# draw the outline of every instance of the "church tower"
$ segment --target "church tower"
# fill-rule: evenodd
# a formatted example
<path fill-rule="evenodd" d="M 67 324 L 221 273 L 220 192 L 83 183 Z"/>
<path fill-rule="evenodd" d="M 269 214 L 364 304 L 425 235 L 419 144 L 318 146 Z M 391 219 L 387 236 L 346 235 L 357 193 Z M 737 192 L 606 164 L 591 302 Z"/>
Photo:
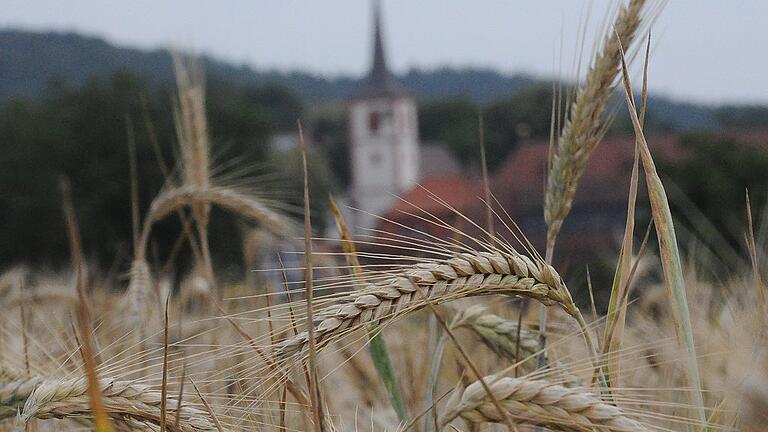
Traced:
<path fill-rule="evenodd" d="M 353 206 L 361 210 L 355 213 L 355 225 L 359 228 L 373 228 L 378 222 L 377 218 L 366 213 L 381 216 L 396 204 L 397 197 L 412 189 L 419 180 L 419 152 L 417 108 L 415 100 L 397 81 L 387 67 L 382 32 L 380 5 L 377 0 L 374 4 L 373 52 L 372 65 L 365 84 L 353 97 L 348 107 L 348 128 L 352 168 L 352 196 Z"/>

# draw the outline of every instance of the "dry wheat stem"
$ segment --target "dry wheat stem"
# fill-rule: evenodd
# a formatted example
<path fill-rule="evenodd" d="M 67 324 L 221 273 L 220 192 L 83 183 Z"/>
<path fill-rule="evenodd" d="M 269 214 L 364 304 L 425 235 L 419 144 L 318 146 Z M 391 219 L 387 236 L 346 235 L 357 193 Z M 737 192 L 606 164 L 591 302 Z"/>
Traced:
<path fill-rule="evenodd" d="M 524 377 L 518 378 L 489 376 L 486 380 L 496 398 L 513 419 L 520 425 L 545 427 L 549 429 L 565 431 L 636 432 L 648 430 L 643 424 L 626 416 L 617 406 L 606 403 L 586 389 L 580 388 L 570 388 L 540 380 L 534 380 Z M 444 426 L 459 417 L 473 423 L 500 423 L 499 414 L 478 382 L 474 382 L 465 389 L 460 387 L 456 389 L 447 404 L 447 410 L 441 421 Z"/>
<path fill-rule="evenodd" d="M 380 324 L 422 307 L 428 303 L 437 304 L 463 297 L 483 295 L 513 295 L 536 299 L 546 305 L 558 305 L 572 316 L 578 316 L 579 312 L 559 274 L 550 266 L 539 260 L 534 261 L 527 257 L 514 252 L 493 251 L 489 252 L 463 253 L 452 258 L 419 263 L 403 268 L 393 276 L 381 282 L 370 283 L 364 290 L 354 291 L 342 298 L 339 304 L 326 307 L 318 312 L 314 332 L 317 343 L 326 343 L 335 336 L 366 324 Z M 275 353 L 284 358 L 303 350 L 308 342 L 308 332 L 303 332 L 280 343 Z"/>
<path fill-rule="evenodd" d="M 84 377 L 66 379 L 44 378 L 36 376 L 23 377 L 0 373 L 0 380 L 6 377 L 10 380 L 0 382 L 0 419 L 15 416 L 21 410 L 17 420 L 19 424 L 26 424 L 31 418 L 45 419 L 58 418 L 91 419 L 91 406 L 87 391 L 87 381 Z M 100 385 L 106 409 L 113 421 L 149 425 L 158 425 L 160 418 L 161 391 L 151 387 L 128 381 L 121 381 L 110 379 L 101 379 Z M 179 432 L 195 432 L 216 430 L 204 411 L 185 404 L 180 409 L 178 427 L 168 424 L 168 430 Z M 167 411 L 175 414 L 178 409 L 178 401 L 174 399 L 167 399 Z"/>
<path fill-rule="evenodd" d="M 604 129 L 604 116 L 620 69 L 619 36 L 624 47 L 629 46 L 642 20 L 642 10 L 647 0 L 631 0 L 627 6 L 622 4 L 612 28 L 608 31 L 601 51 L 597 54 L 587 75 L 585 85 L 579 89 L 569 110 L 569 114 L 556 142 L 556 151 L 552 152 L 546 188 L 544 215 L 548 227 L 547 242 L 547 251 L 548 257 L 564 220 L 570 211 L 579 180 L 593 151 L 601 140 Z"/>

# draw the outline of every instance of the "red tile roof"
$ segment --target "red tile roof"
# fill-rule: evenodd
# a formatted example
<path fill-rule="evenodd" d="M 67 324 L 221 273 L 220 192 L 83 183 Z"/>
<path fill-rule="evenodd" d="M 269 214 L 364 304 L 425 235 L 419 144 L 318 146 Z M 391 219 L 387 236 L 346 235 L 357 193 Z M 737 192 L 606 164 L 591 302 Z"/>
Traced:
<path fill-rule="evenodd" d="M 462 212 L 473 206 L 481 194 L 482 188 L 480 182 L 464 175 L 456 174 L 445 176 L 438 176 L 425 179 L 399 200 L 395 206 L 385 217 L 390 218 L 395 218 L 404 213 L 425 212 L 433 214 L 443 214 L 451 211 L 446 207 L 452 207 Z"/>
<path fill-rule="evenodd" d="M 430 214 L 441 216 L 453 213 L 451 207 L 467 215 L 482 215 L 485 205 L 482 201 L 482 184 L 479 179 L 457 174 L 426 178 L 400 199 L 392 210 L 386 214 L 384 218 L 399 221 L 407 219 L 409 213 Z M 491 188 L 495 196 L 512 216 L 528 208 L 535 208 L 541 212 L 548 154 L 548 146 L 543 143 L 528 143 L 520 146 L 491 177 Z M 602 142 L 590 161 L 581 181 L 580 193 L 578 199 L 586 201 L 602 201 L 609 200 L 623 202 L 626 198 L 634 151 L 634 140 L 630 138 L 612 138 Z M 669 157 L 679 157 L 682 153 L 676 136 L 665 136 L 649 139 L 653 153 Z"/>
<path fill-rule="evenodd" d="M 592 156 L 580 182 L 572 213 L 561 234 L 561 249 L 570 249 L 569 245 L 584 245 L 590 242 L 592 251 L 612 245 L 617 230 L 622 231 L 635 148 L 634 137 L 604 139 Z M 527 143 L 519 146 L 491 177 L 491 188 L 494 196 L 534 244 L 543 242 L 545 228 L 543 217 L 543 197 L 549 148 L 546 143 Z M 423 216 L 427 212 L 450 224 L 459 221 L 445 205 L 456 209 L 480 225 L 484 225 L 485 205 L 482 200 L 482 184 L 479 179 L 461 175 L 425 178 L 419 185 L 403 196 L 401 200 L 385 217 L 409 227 L 417 227 L 434 235 L 453 235 L 442 227 L 436 227 L 408 214 Z M 655 159 L 678 160 L 685 157 L 686 150 L 677 134 L 647 138 Z M 731 137 L 746 144 L 768 148 L 768 131 L 744 131 L 719 134 L 724 137 Z M 385 230 L 392 228 L 392 223 L 384 223 L 379 228 Z M 462 230 L 466 230 L 468 224 L 463 224 Z"/>

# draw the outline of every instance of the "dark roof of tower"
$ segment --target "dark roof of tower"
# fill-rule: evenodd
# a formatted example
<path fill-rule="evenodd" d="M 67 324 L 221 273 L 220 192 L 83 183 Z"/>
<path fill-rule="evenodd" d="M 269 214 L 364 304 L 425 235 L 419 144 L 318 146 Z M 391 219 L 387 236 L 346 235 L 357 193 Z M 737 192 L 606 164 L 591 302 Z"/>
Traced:
<path fill-rule="evenodd" d="M 360 90 L 355 93 L 353 97 L 360 98 L 383 97 L 392 97 L 405 96 L 409 95 L 408 91 L 401 85 L 388 69 L 386 59 L 382 33 L 381 16 L 381 10 L 379 0 L 374 1 L 374 17 L 373 54 L 372 65 L 366 81 Z"/>

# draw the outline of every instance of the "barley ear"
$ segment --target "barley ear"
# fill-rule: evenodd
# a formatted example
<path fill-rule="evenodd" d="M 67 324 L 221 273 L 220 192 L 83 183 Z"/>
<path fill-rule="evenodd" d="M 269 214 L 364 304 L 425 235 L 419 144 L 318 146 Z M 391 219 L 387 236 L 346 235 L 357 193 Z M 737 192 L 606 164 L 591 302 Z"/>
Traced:
<path fill-rule="evenodd" d="M 489 348 L 499 356 L 514 364 L 522 360 L 528 359 L 527 364 L 534 362 L 533 358 L 538 351 L 538 335 L 530 330 L 519 328 L 517 322 L 504 319 L 496 315 L 488 313 L 482 305 L 474 305 L 456 314 L 453 328 L 465 328 L 471 331 Z"/>

